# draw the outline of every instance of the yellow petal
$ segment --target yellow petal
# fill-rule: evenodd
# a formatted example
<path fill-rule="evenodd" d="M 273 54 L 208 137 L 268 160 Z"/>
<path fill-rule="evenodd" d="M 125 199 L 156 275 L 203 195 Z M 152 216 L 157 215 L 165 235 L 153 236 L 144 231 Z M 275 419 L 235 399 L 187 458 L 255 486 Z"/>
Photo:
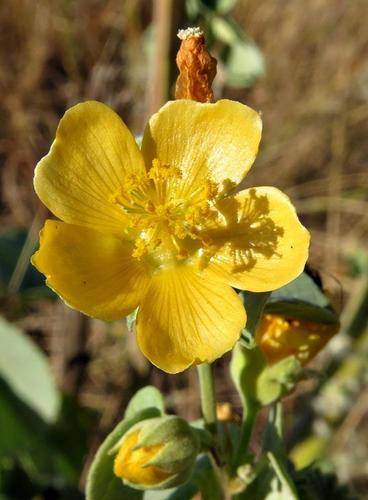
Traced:
<path fill-rule="evenodd" d="M 111 197 L 120 189 L 127 173 L 144 171 L 143 158 L 133 137 L 118 115 L 107 106 L 98 102 L 91 101 L 74 106 L 66 112 L 58 127 L 55 140 L 48 154 L 38 164 L 35 171 L 34 185 L 36 192 L 44 204 L 58 217 L 68 223 L 85 225 L 90 227 L 107 229 L 111 232 L 119 233 L 124 223 L 125 217 L 121 209 L 111 201 Z"/>
<path fill-rule="evenodd" d="M 194 364 L 212 361 L 231 349 L 239 337 L 241 330 L 245 325 L 246 319 L 245 310 L 239 297 L 229 286 L 212 280 L 206 279 L 195 273 L 193 269 L 185 266 L 181 266 L 159 272 L 153 278 L 140 307 L 137 320 L 137 336 L 139 345 L 143 353 L 156 366 L 169 373 L 177 373 Z"/>
<path fill-rule="evenodd" d="M 288 197 L 276 188 L 270 187 L 258 187 L 245 190 L 232 197 L 225 198 L 218 206 L 227 222 L 220 228 L 207 231 L 206 237 L 210 240 L 215 252 L 207 269 L 210 274 L 214 272 L 217 276 L 221 276 L 232 286 L 241 289 L 257 292 L 270 291 L 278 288 L 293 280 L 302 272 L 308 256 L 309 238 L 309 233 L 299 221 L 295 210 Z"/>
<path fill-rule="evenodd" d="M 337 332 L 339 328 L 339 324 L 322 324 L 311 321 L 298 319 L 290 319 L 277 315 L 265 314 L 257 328 L 256 335 L 256 342 L 265 356 L 269 364 L 273 364 L 291 355 L 297 356 L 302 365 L 307 364 L 327 343 Z"/>
<path fill-rule="evenodd" d="M 33 255 L 32 262 L 36 268 L 47 277 L 46 284 L 58 293 L 68 305 L 89 315 L 100 319 L 111 320 L 120 319 L 134 310 L 138 305 L 148 283 L 148 278 L 143 269 L 131 256 L 132 244 L 110 235 L 103 234 L 93 230 L 56 221 L 48 220 L 40 234 L 40 249 Z"/>
<path fill-rule="evenodd" d="M 256 156 L 261 136 L 261 120 L 258 114 L 250 108 L 240 103 L 228 100 L 220 100 L 214 104 L 183 100 L 179 100 L 168 103 L 156 114 L 150 119 L 144 134 L 142 149 L 148 168 L 155 157 L 162 163 L 182 170 L 182 181 L 177 195 L 185 196 L 206 178 L 218 183 L 226 182 L 226 189 L 230 188 L 232 183 L 238 184 L 249 170 Z"/>

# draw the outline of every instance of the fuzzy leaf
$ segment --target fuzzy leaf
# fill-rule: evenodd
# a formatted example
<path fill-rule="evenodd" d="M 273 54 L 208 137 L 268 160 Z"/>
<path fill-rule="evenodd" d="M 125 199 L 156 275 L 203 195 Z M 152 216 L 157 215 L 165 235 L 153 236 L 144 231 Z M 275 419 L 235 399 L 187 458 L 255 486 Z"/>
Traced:
<path fill-rule="evenodd" d="M 332 308 L 328 299 L 318 286 L 308 274 L 304 272 L 297 278 L 290 283 L 279 289 L 272 292 L 265 306 L 265 312 L 299 319 L 303 319 L 323 323 L 334 324 L 338 322 L 338 318 L 335 312 Z"/>
<path fill-rule="evenodd" d="M 130 401 L 126 409 L 125 414 L 125 418 L 133 418 L 137 413 L 149 408 L 155 408 L 159 411 L 160 415 L 163 415 L 165 410 L 164 405 L 164 400 L 162 394 L 155 387 L 151 386 L 147 386 L 137 391 L 137 392 Z"/>

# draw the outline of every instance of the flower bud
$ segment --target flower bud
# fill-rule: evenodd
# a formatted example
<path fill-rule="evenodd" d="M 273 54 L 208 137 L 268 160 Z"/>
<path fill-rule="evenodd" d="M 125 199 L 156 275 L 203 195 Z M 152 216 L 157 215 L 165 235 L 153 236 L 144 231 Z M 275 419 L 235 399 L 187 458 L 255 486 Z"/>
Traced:
<path fill-rule="evenodd" d="M 114 463 L 114 473 L 130 486 L 141 489 L 161 489 L 176 486 L 185 482 L 189 478 L 199 450 L 199 440 L 195 432 L 186 421 L 179 417 L 173 416 L 163 416 L 142 421 L 130 428 L 115 447 L 118 451 Z"/>
<path fill-rule="evenodd" d="M 289 356 L 294 355 L 302 365 L 307 364 L 326 344 L 338 330 L 338 324 L 324 324 L 312 321 L 299 319 L 289 319 L 279 315 L 265 314 L 256 330 L 256 343 L 260 348 L 266 359 L 267 363 L 271 365 Z"/>

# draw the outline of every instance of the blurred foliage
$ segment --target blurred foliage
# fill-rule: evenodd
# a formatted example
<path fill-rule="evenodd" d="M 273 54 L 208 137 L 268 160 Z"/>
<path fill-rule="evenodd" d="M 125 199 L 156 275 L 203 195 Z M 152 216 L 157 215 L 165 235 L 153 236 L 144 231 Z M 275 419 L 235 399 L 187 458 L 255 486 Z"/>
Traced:
<path fill-rule="evenodd" d="M 358 248 L 354 253 L 347 257 L 347 262 L 350 268 L 350 272 L 352 276 L 356 277 L 363 276 L 368 274 L 368 251 L 362 248 Z"/>
<path fill-rule="evenodd" d="M 73 400 L 63 395 L 57 390 L 51 377 L 46 357 L 38 347 L 18 329 L 0 318 L 0 340 L 1 344 L 0 365 L 0 427 L 2 431 L 0 435 L 0 492 L 5 500 L 28 499 L 51 488 L 55 490 L 55 498 L 82 498 L 77 489 L 80 472 L 87 449 L 88 440 L 95 418 L 91 412 L 79 408 Z"/>
<path fill-rule="evenodd" d="M 242 88 L 251 86 L 257 79 L 265 73 L 264 60 L 262 53 L 255 43 L 246 34 L 235 20 L 229 14 L 238 0 L 187 0 L 186 5 L 188 16 L 193 23 L 201 26 L 206 34 L 207 44 L 210 50 L 218 56 L 219 60 L 223 67 L 225 85 Z"/>
<path fill-rule="evenodd" d="M 338 484 L 337 478 L 334 474 L 328 473 L 323 474 L 320 470 L 313 468 L 307 468 L 294 475 L 294 478 L 299 496 L 300 500 L 330 499 L 339 500 L 358 500 L 358 497 L 352 494 L 346 486 Z"/>
<path fill-rule="evenodd" d="M 52 422 L 56 419 L 59 408 L 59 395 L 52 380 L 49 366 L 46 357 L 33 342 L 14 326 L 0 318 L 0 338 L 1 342 L 0 361 L 0 376 L 11 389 L 22 400 L 35 412 L 43 419 L 48 422 Z"/>
<path fill-rule="evenodd" d="M 11 228 L 0 232 L 0 260 L 1 264 L 0 271 L 0 298 L 5 295 L 10 284 L 23 249 L 25 245 L 28 233 L 23 229 Z M 44 285 L 44 276 L 35 269 L 30 263 L 27 255 L 26 257 L 27 263 L 24 275 L 22 276 L 18 292 L 23 300 L 28 299 L 45 297 L 50 298 L 54 297 L 54 292 Z"/>

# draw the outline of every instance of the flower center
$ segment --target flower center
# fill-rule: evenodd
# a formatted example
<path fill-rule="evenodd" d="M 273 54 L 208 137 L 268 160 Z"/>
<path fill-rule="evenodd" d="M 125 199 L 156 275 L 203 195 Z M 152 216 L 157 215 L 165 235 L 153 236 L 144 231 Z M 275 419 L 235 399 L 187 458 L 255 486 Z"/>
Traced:
<path fill-rule="evenodd" d="M 161 261 L 169 259 L 181 260 L 189 257 L 206 243 L 201 236 L 201 230 L 217 217 L 217 211 L 214 206 L 218 193 L 218 185 L 210 180 L 205 180 L 184 198 L 178 195 L 182 180 L 182 172 L 178 168 L 161 164 L 158 159 L 154 159 L 151 168 L 145 173 L 140 175 L 134 174 L 127 176 L 122 187 L 112 196 L 111 201 L 120 206 L 125 213 L 129 216 L 131 223 L 128 233 L 135 241 L 133 256 L 139 260 L 148 254 L 153 255 Z"/>

